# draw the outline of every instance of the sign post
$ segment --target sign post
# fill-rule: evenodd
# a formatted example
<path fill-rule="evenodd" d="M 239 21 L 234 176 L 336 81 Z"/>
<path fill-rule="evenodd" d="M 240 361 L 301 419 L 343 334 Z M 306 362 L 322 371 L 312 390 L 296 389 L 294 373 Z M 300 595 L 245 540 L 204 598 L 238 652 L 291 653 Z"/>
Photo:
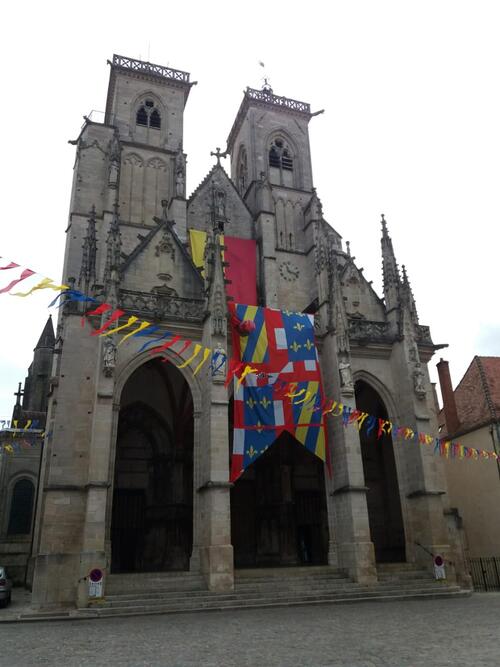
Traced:
<path fill-rule="evenodd" d="M 89 585 L 88 596 L 90 598 L 97 599 L 103 597 L 103 583 L 104 575 L 102 570 L 98 568 L 95 568 L 90 571 L 88 578 L 88 587 Z"/>
<path fill-rule="evenodd" d="M 434 572 L 436 580 L 445 580 L 446 578 L 445 566 L 444 558 L 438 554 L 434 556 Z"/>

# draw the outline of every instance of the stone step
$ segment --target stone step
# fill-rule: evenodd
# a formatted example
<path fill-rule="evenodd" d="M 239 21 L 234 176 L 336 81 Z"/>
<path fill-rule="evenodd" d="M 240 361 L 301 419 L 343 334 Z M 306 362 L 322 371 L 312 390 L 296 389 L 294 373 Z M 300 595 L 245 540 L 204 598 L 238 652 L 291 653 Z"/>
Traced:
<path fill-rule="evenodd" d="M 444 597 L 461 597 L 470 595 L 469 591 L 463 591 L 456 587 L 445 588 L 437 586 L 433 589 L 419 592 L 399 590 L 391 593 L 386 591 L 382 593 L 374 591 L 367 593 L 361 591 L 356 595 L 321 596 L 300 597 L 287 599 L 261 598 L 257 600 L 228 600 L 221 603 L 215 599 L 201 604 L 167 604 L 155 606 L 148 604 L 141 606 L 117 608 L 113 607 L 95 608 L 78 611 L 77 616 L 81 618 L 86 618 L 116 616 L 131 616 L 135 615 L 192 612 L 214 610 L 232 610 L 258 608 L 277 608 L 287 606 L 334 603 L 338 604 L 369 601 L 389 601 L 417 599 L 432 599 Z"/>
<path fill-rule="evenodd" d="M 222 605 L 228 600 L 243 602 L 267 598 L 277 600 L 301 599 L 329 597 L 365 594 L 373 595 L 384 594 L 393 594 L 403 591 L 407 593 L 421 593 L 436 590 L 443 591 L 443 585 L 434 583 L 423 586 L 406 587 L 384 586 L 361 586 L 356 584 L 332 590 L 300 591 L 288 590 L 245 593 L 238 592 L 216 593 L 206 591 L 202 592 L 151 596 L 118 596 L 108 597 L 104 602 L 94 603 L 100 608 L 112 607 L 117 608 L 124 607 L 187 604 L 203 604 L 214 601 Z M 459 590 L 458 587 L 447 586 L 446 590 Z"/>
<path fill-rule="evenodd" d="M 134 590 L 149 590 L 154 591 L 158 589 L 167 590 L 198 590 L 206 587 L 203 577 L 199 574 L 183 573 L 136 573 L 138 574 L 116 575 L 109 575 L 106 580 L 106 592 L 115 593 L 119 593 Z"/>

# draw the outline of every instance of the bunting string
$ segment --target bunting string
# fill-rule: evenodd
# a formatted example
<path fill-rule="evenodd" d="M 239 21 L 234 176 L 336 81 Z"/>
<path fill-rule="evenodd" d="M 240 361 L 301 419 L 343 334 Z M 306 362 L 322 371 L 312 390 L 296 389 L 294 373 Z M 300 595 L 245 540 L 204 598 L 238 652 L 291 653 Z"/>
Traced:
<path fill-rule="evenodd" d="M 324 398 L 318 407 L 318 395 L 304 390 L 296 392 L 297 383 L 291 382 L 286 383 L 278 378 L 276 382 L 281 382 L 280 389 L 288 392 L 284 394 L 294 406 L 299 403 L 312 408 L 312 412 L 319 412 L 317 422 L 325 415 L 342 419 L 344 426 L 354 425 L 360 431 L 365 428 L 365 435 L 370 436 L 376 429 L 376 439 L 380 440 L 385 435 L 390 435 L 397 440 L 411 441 L 427 446 L 433 446 L 433 453 L 448 459 L 499 460 L 499 456 L 496 452 L 465 446 L 458 442 L 417 432 L 412 429 L 352 408 L 330 398 Z M 146 321 L 139 322 L 138 316 L 130 315 L 126 323 L 109 330 L 109 327 L 126 314 L 123 310 L 113 308 L 111 304 L 103 303 L 84 313 L 81 326 L 85 325 L 86 318 L 110 313 L 109 319 L 98 329 L 91 332 L 92 336 L 107 336 L 121 332 L 138 323 L 136 328 L 123 336 L 118 345 L 133 337 L 146 337 L 160 331 L 161 327 Z M 50 278 L 42 276 L 41 280 L 26 292 L 18 292 L 10 295 L 25 298 L 40 290 L 49 289 L 61 292 L 48 305 L 53 308 L 59 300 L 58 308 L 72 301 L 97 304 L 98 300 L 63 284 L 57 284 Z M 211 356 L 210 370 L 213 375 L 227 362 L 225 353 L 195 343 L 191 355 L 177 367 L 184 368 L 196 361 L 201 350 L 203 354 L 194 371 L 195 376 Z M 162 352 L 182 341 L 182 348 L 175 354 L 180 357 L 193 344 L 191 340 L 183 340 L 181 336 L 168 331 L 156 338 L 143 344 L 139 352 L 145 351 L 151 344 L 156 346 L 149 350 L 151 354 Z M 12 442 L 0 444 L 0 449 L 9 453 L 16 451 L 13 443 L 18 432 L 25 435 L 36 430 L 36 420 L 19 430 L 17 421 L 0 420 L 2 430 L 9 429 L 13 430 Z M 225 387 L 236 373 L 240 384 L 247 375 L 259 372 L 250 366 L 230 360 Z M 6 294 L 21 282 L 35 275 L 42 275 L 28 268 L 21 270 L 20 276 L 0 289 L 0 294 Z M 4 266 L 0 266 L 0 271 L 21 268 L 18 263 L 0 258 L 7 262 Z M 27 440 L 18 440 L 15 446 L 26 446 Z M 172 339 L 160 345 L 157 343 L 168 338 Z M 170 361 L 165 355 L 163 361 Z"/>

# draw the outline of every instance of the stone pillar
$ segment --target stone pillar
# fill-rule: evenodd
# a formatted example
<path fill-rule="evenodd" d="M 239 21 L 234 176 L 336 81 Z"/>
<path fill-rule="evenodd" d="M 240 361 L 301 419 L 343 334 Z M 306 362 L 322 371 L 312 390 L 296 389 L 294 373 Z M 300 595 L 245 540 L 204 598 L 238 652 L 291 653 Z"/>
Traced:
<path fill-rule="evenodd" d="M 50 608 L 71 607 L 75 605 L 79 583 L 83 533 L 87 515 L 88 469 L 92 423 L 95 399 L 95 370 L 98 342 L 80 327 L 80 315 L 65 315 L 64 320 L 63 346 L 57 371 L 58 383 L 50 400 L 48 426 L 52 434 L 46 440 L 40 488 L 40 497 L 35 544 L 36 553 L 32 601 L 34 608 Z"/>
<path fill-rule="evenodd" d="M 107 528 L 110 522 L 107 510 L 111 513 L 112 507 L 112 487 L 113 463 L 111 451 L 116 436 L 118 404 L 113 410 L 114 384 L 114 368 L 102 368 L 103 347 L 105 339 L 99 338 L 99 352 L 96 369 L 97 385 L 89 447 L 89 457 L 88 478 L 86 486 L 86 507 L 82 541 L 82 552 L 80 558 L 80 572 L 78 587 L 77 606 L 82 607 L 88 606 L 88 573 L 95 568 L 101 569 L 105 576 L 109 574 L 111 561 L 110 544 L 106 545 Z M 103 585 L 105 593 L 106 578 Z"/>
<path fill-rule="evenodd" d="M 198 487 L 202 542 L 199 549 L 201 568 L 209 589 L 215 591 L 233 591 L 234 581 L 233 548 L 231 542 L 230 490 L 233 485 L 228 481 L 229 463 L 228 415 L 228 404 L 227 391 L 222 384 L 213 383 L 211 395 L 204 398 L 204 410 L 207 414 L 203 421 L 203 428 L 200 447 L 205 462 L 202 479 L 202 484 Z"/>
<path fill-rule="evenodd" d="M 327 418 L 330 452 L 333 471 L 333 479 L 327 481 L 327 503 L 330 531 L 335 525 L 335 534 L 330 533 L 329 563 L 344 570 L 357 582 L 368 583 L 376 581 L 375 555 L 370 533 L 361 449 L 359 435 L 354 427 L 344 428 L 338 416 L 343 407 L 338 406 L 334 412 Z M 338 365 L 335 351 L 336 347 L 334 333 L 327 333 L 323 342 L 321 360 L 326 395 L 330 397 L 339 397 L 344 406 L 355 409 L 354 391 L 349 389 L 341 394 Z"/>
<path fill-rule="evenodd" d="M 262 294 L 265 294 L 266 304 L 267 307 L 278 308 L 278 283 L 276 255 L 275 224 L 275 215 L 265 212 L 259 214 L 256 224 L 257 233 L 260 240 L 261 264 Z"/>

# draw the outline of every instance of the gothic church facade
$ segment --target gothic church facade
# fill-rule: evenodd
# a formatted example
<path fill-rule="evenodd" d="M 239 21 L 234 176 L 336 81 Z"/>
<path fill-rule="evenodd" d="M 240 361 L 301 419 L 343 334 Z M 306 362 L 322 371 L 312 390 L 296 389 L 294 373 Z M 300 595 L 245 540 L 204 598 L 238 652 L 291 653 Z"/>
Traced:
<path fill-rule="evenodd" d="M 88 305 L 71 303 L 62 308 L 56 334 L 53 376 L 34 542 L 33 604 L 39 608 L 88 604 L 88 571 L 99 566 L 106 574 L 182 570 L 200 573 L 210 591 L 229 591 L 234 587 L 234 568 L 321 564 L 341 569 L 358 582 L 375 582 L 380 562 L 416 562 L 432 566 L 426 550 L 445 554 L 461 570 L 448 520 L 446 488 L 439 461 L 423 445 L 393 443 L 391 434 L 366 436 L 332 416 L 328 422 L 332 478 L 322 463 L 290 437 L 281 439 L 233 485 L 229 481 L 231 446 L 231 396 L 219 377 L 213 377 L 207 366 L 196 376 L 191 366 L 179 369 L 179 357 L 170 349 L 158 356 L 141 349 L 144 339 L 92 336 L 102 321 L 95 317 L 82 329 L 81 318 Z M 257 242 L 257 287 L 260 305 L 313 314 L 325 393 L 347 405 L 429 434 L 435 431 L 435 402 L 426 367 L 435 350 L 428 327 L 420 325 L 408 277 L 399 270 L 386 224 L 382 219 L 383 298 L 378 297 L 326 219 L 313 183 L 308 129 L 310 105 L 263 90 L 247 89 L 228 137 L 231 178 L 218 159 L 196 191 L 186 197 L 186 156 L 183 151 L 183 114 L 191 86 L 188 73 L 115 55 L 112 60 L 104 123 L 86 120 L 78 139 L 62 281 L 125 312 L 121 324 L 132 314 L 202 345 L 230 351 L 223 269 L 218 240 L 220 233 Z M 192 229 L 208 233 L 203 273 L 193 265 L 187 237 Z"/>

